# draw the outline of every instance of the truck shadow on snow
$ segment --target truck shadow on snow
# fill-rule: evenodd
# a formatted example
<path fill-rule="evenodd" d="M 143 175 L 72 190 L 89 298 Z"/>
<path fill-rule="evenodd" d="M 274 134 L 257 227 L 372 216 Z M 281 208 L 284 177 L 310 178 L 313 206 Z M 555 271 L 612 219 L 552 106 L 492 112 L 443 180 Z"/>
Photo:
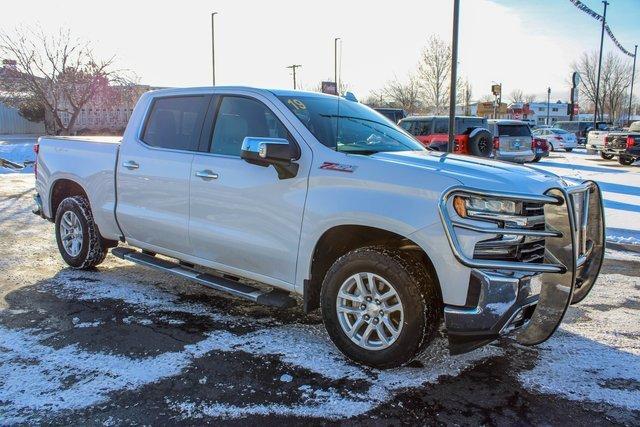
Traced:
<path fill-rule="evenodd" d="M 351 418 L 365 422 L 372 416 L 403 421 L 414 418 L 456 422 L 483 422 L 489 412 L 492 421 L 553 420 L 571 410 L 587 421 L 589 415 L 605 412 L 624 421 L 638 409 L 629 393 L 640 384 L 640 358 L 571 333 L 562 332 L 538 350 L 511 345 L 490 346 L 462 356 L 449 357 L 444 337 L 440 337 L 414 366 L 380 372 L 348 362 L 331 344 L 317 315 L 305 316 L 299 308 L 283 311 L 223 297 L 208 289 L 136 266 L 123 265 L 89 272 L 66 269 L 45 280 L 9 293 L 5 298 L 9 308 L 0 312 L 0 412 L 7 423 L 38 422 L 73 423 L 81 419 L 97 422 L 154 421 L 189 423 L 204 419 L 318 419 L 333 420 Z M 568 396 L 562 410 L 533 411 L 546 400 L 528 389 Z M 466 391 L 471 388 L 487 401 L 459 409 L 473 399 Z M 599 404 L 571 403 L 575 398 L 622 405 L 628 409 Z M 519 403 L 518 412 L 505 411 L 514 399 Z M 636 366 L 635 375 L 623 371 Z M 582 363 L 576 369 L 575 354 Z"/>

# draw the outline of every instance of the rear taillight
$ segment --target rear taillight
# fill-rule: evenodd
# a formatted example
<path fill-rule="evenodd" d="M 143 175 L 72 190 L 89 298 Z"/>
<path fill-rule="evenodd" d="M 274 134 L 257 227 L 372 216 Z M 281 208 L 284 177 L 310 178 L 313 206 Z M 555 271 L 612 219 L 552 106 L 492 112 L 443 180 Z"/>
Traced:
<path fill-rule="evenodd" d="M 35 143 L 33 147 L 33 150 L 35 154 L 34 169 L 34 174 L 37 178 L 37 165 L 39 149 L 39 143 Z"/>
<path fill-rule="evenodd" d="M 493 140 L 493 148 L 497 150 L 500 148 L 499 145 L 499 137 L 494 137 Z"/>
<path fill-rule="evenodd" d="M 634 146 L 635 142 L 635 138 L 628 134 L 626 142 L 626 146 L 629 150 L 630 149 Z"/>

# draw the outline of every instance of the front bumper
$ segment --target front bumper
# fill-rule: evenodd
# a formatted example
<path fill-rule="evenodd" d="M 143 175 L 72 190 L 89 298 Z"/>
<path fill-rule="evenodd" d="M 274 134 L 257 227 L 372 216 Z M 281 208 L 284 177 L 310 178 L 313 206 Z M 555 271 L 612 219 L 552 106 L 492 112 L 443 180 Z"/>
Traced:
<path fill-rule="evenodd" d="M 503 336 L 510 336 L 523 345 L 533 345 L 543 342 L 551 336 L 562 320 L 568 306 L 584 299 L 591 289 L 599 273 L 604 254 L 604 219 L 601 191 L 596 183 L 589 181 L 573 187 L 551 189 L 543 196 L 489 193 L 471 190 L 477 193 L 517 200 L 544 202 L 545 229 L 536 231 L 523 229 L 487 228 L 474 227 L 450 216 L 447 207 L 447 199 L 457 191 L 468 192 L 464 189 L 454 189 L 445 194 L 440 205 L 440 211 L 450 245 L 457 260 L 471 269 L 468 303 L 465 307 L 446 306 L 444 312 L 451 353 L 456 354 L 467 352 Z M 493 234 L 529 235 L 544 236 L 545 240 L 544 262 L 540 263 L 483 260 L 466 257 L 456 237 L 456 228 L 464 228 L 482 233 Z"/>

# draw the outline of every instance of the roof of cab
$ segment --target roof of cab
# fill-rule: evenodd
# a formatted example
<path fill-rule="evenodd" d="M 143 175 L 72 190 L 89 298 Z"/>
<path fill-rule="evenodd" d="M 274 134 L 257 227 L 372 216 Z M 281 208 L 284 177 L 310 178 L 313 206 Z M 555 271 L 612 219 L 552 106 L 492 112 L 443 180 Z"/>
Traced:
<path fill-rule="evenodd" d="M 206 94 L 215 93 L 218 91 L 231 91 L 235 90 L 242 91 L 248 91 L 260 93 L 271 93 L 277 96 L 294 96 L 317 97 L 337 97 L 333 95 L 321 93 L 296 90 L 276 89 L 270 89 L 245 86 L 205 86 L 203 87 L 173 88 L 158 89 L 148 92 L 153 96 L 188 94 Z"/>

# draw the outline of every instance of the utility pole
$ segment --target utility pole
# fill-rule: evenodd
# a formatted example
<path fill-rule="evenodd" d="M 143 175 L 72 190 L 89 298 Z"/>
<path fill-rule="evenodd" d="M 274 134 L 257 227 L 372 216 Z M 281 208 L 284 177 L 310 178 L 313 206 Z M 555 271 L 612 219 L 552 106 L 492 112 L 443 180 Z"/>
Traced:
<path fill-rule="evenodd" d="M 599 57 L 597 77 L 596 92 L 594 112 L 593 125 L 593 130 L 597 130 L 596 125 L 598 112 L 599 94 L 600 84 L 601 68 L 603 48 L 603 44 L 604 36 L 606 21 L 606 16 L 607 6 L 610 4 L 606 1 L 603 1 L 604 7 L 604 12 L 602 18 L 602 24 L 600 46 Z"/>
<path fill-rule="evenodd" d="M 636 62 L 637 54 L 637 45 L 635 45 L 634 53 L 634 57 L 632 73 L 632 78 L 630 92 L 629 98 L 628 117 L 628 123 L 630 126 L 631 120 L 631 112 L 632 104 L 633 90 L 635 75 Z"/>
<path fill-rule="evenodd" d="M 460 4 L 460 0 L 454 0 L 453 15 L 452 53 L 451 66 L 450 98 L 449 103 L 449 131 L 447 149 L 448 154 L 454 152 L 455 125 L 456 93 L 457 81 L 458 44 L 459 8 Z"/>
<path fill-rule="evenodd" d="M 547 100 L 547 113 L 546 124 L 549 125 L 550 123 L 550 97 L 551 89 L 552 88 L 548 87 L 547 92 L 548 95 Z"/>
<path fill-rule="evenodd" d="M 212 26 L 211 30 L 212 52 L 212 83 L 214 87 L 216 83 L 215 68 L 215 31 L 214 16 L 219 12 L 215 12 L 211 13 L 211 26 Z"/>
<path fill-rule="evenodd" d="M 296 82 L 296 69 L 302 66 L 302 65 L 295 64 L 293 65 L 287 66 L 286 68 L 292 69 L 293 75 L 293 89 L 295 90 L 297 89 Z"/>
<path fill-rule="evenodd" d="M 334 38 L 334 80 L 336 84 L 336 95 L 340 95 L 338 76 L 338 50 L 337 45 L 338 47 L 338 41 L 342 39 L 340 38 Z"/>

